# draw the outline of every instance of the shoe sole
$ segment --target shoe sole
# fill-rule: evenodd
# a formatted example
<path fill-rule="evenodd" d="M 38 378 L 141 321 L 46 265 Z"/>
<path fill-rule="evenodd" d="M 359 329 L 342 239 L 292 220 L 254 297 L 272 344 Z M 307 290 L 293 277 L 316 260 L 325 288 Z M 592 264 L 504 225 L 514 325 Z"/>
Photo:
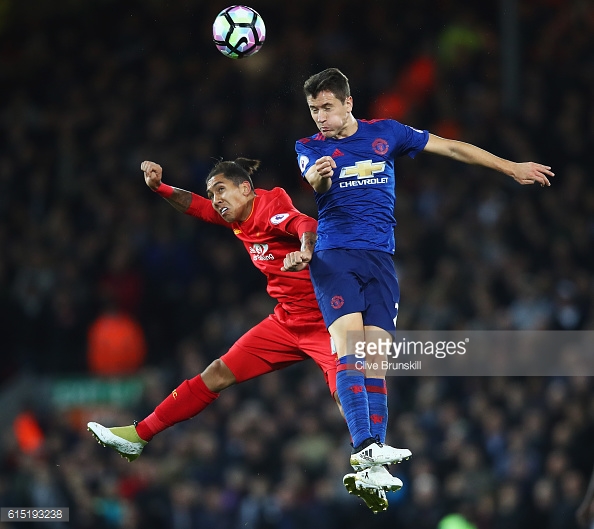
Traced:
<path fill-rule="evenodd" d="M 357 481 L 354 474 L 348 474 L 343 478 L 343 483 L 348 493 L 360 497 L 375 515 L 376 514 L 387 510 L 388 506 L 387 500 L 382 500 L 377 494 L 369 492 L 375 489 L 365 486 L 361 487 L 357 487 Z"/>
<path fill-rule="evenodd" d="M 129 462 L 136 460 L 141 454 L 128 454 L 121 451 L 112 445 L 106 444 L 92 428 L 91 426 L 87 425 L 87 429 L 92 435 L 98 443 L 104 447 L 108 447 L 111 448 L 118 453 L 121 457 L 125 459 Z"/>
<path fill-rule="evenodd" d="M 388 486 L 384 486 L 380 487 L 385 491 L 388 492 L 395 492 L 399 491 L 402 487 L 402 485 L 390 485 Z M 370 488 L 371 486 L 360 480 L 355 480 L 355 485 L 360 485 L 363 489 L 363 487 Z"/>
<path fill-rule="evenodd" d="M 371 463 L 367 461 L 360 461 L 357 459 L 351 458 L 350 463 L 354 470 L 357 471 L 364 470 L 373 466 L 380 466 L 394 464 L 399 464 L 410 459 L 412 456 L 412 454 L 409 450 L 409 455 L 398 459 L 380 462 L 379 461 Z"/>

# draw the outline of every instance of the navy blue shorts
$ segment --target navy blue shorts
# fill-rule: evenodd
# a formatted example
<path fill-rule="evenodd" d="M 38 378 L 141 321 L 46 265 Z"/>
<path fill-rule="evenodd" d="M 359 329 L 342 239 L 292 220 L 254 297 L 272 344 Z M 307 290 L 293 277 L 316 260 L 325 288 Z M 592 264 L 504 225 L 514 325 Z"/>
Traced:
<path fill-rule="evenodd" d="M 367 250 L 332 249 L 315 252 L 310 265 L 310 273 L 315 293 L 327 328 L 338 318 L 349 313 L 362 313 L 364 325 L 372 325 L 388 331 L 395 331 L 400 292 L 392 255 L 386 252 Z"/>

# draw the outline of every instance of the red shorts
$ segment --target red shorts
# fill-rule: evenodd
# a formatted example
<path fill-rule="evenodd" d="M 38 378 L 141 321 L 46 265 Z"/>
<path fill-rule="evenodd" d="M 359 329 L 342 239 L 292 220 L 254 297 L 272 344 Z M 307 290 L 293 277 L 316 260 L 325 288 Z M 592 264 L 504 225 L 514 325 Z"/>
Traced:
<path fill-rule="evenodd" d="M 312 319 L 311 314 L 303 315 L 290 315 L 281 306 L 277 305 L 273 313 L 238 339 L 235 343 L 221 359 L 234 375 L 239 383 L 270 372 L 281 369 L 310 358 L 314 360 L 322 371 L 333 396 L 336 390 L 336 358 L 331 349 L 330 337 L 320 313 L 318 318 Z"/>

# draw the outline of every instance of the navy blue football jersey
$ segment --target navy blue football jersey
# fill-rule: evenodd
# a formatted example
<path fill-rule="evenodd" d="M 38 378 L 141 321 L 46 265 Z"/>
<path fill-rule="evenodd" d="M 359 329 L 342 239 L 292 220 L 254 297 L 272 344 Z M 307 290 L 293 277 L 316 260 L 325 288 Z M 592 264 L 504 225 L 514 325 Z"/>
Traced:
<path fill-rule="evenodd" d="M 429 136 L 428 131 L 421 131 L 390 119 L 375 120 L 358 120 L 358 129 L 353 135 L 341 139 L 325 138 L 321 133 L 296 141 L 297 158 L 302 176 L 321 156 L 330 156 L 335 160 L 337 167 L 334 171 L 331 188 L 323 194 L 314 193 L 318 208 L 318 225 L 316 251 L 339 248 L 379 250 L 393 254 L 395 250 L 394 228 L 396 224 L 394 213 L 396 195 L 394 161 L 396 157 L 407 155 L 413 157 L 426 146 Z"/>

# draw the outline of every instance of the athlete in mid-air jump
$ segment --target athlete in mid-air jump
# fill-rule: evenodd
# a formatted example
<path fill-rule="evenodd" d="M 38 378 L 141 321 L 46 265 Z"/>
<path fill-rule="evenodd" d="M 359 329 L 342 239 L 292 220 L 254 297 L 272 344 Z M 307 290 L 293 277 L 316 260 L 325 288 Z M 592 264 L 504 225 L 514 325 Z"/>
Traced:
<path fill-rule="evenodd" d="M 554 176 L 550 167 L 531 162 L 517 163 L 500 158 L 471 144 L 442 138 L 389 119 L 369 121 L 354 119 L 353 102 L 347 77 L 338 69 L 330 68 L 312 76 L 303 84 L 309 111 L 320 132 L 296 142 L 297 161 L 303 177 L 313 187 L 318 209 L 317 241 L 313 253 L 309 248 L 292 256 L 293 264 L 308 263 L 317 299 L 338 356 L 337 389 L 352 439 L 353 447 L 350 461 L 356 472 L 345 475 L 344 482 L 348 492 L 359 494 L 360 487 L 380 487 L 392 491 L 397 483 L 384 466 L 389 447 L 384 444 L 388 417 L 387 393 L 382 362 L 355 362 L 353 343 L 389 339 L 395 331 L 400 293 L 394 263 L 395 158 L 405 155 L 413 157 L 422 150 L 469 164 L 477 164 L 506 174 L 521 184 L 551 185 L 548 178 Z M 355 369 L 360 364 L 379 368 L 363 370 Z"/>

